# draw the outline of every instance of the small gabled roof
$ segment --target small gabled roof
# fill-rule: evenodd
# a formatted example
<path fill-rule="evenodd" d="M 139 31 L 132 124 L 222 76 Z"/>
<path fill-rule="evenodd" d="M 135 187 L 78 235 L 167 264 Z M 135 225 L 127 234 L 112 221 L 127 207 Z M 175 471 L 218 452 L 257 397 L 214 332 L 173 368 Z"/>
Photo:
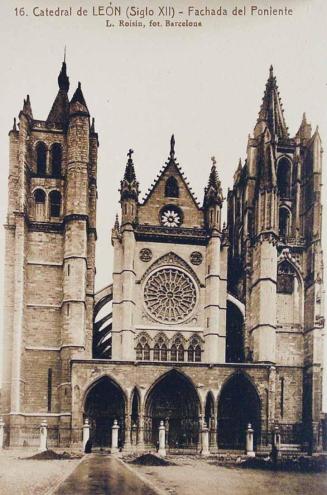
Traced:
<path fill-rule="evenodd" d="M 142 206 L 146 204 L 152 195 L 164 175 L 169 168 L 174 169 L 177 175 L 180 177 L 196 207 L 200 210 L 200 204 L 197 198 L 193 192 L 185 175 L 180 165 L 176 160 L 175 153 L 175 140 L 174 135 L 172 135 L 170 145 L 170 154 L 168 160 L 165 164 L 161 169 L 155 180 L 151 185 L 142 201 Z"/>

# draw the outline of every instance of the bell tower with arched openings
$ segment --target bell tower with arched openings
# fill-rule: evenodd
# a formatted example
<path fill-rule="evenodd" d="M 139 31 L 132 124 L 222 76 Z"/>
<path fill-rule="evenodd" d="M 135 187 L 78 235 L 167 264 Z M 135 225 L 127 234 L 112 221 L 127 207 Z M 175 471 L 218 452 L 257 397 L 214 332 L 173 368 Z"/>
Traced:
<path fill-rule="evenodd" d="M 249 136 L 246 161 L 242 167 L 241 161 L 234 177 L 234 185 L 228 196 L 228 222 L 230 245 L 228 280 L 228 290 L 246 305 L 246 318 L 243 330 L 245 360 L 257 363 L 270 363 L 276 371 L 276 419 L 286 433 L 298 413 L 304 414 L 296 428 L 304 432 L 304 438 L 311 449 L 317 446 L 322 394 L 323 302 L 322 294 L 323 272 L 321 238 L 321 178 L 322 150 L 318 127 L 313 135 L 305 114 L 295 137 L 290 137 L 286 123 L 275 76 L 271 67 L 262 103 L 253 136 Z M 227 323 L 227 342 L 234 330 L 230 319 Z"/>
<path fill-rule="evenodd" d="M 6 226 L 4 336 L 4 364 L 2 402 L 2 411 L 8 430 L 8 444 L 13 445 L 22 444 L 24 438 L 28 438 L 42 415 L 47 418 L 49 427 L 59 430 L 63 443 L 69 433 L 71 397 L 70 360 L 77 356 L 91 356 L 96 232 L 95 228 L 97 151 L 98 141 L 81 88 L 80 82 L 71 99 L 67 98 L 70 84 L 64 61 L 58 79 L 58 92 L 46 121 L 38 120 L 33 115 L 29 95 L 25 100 L 18 119 L 9 133 L 10 151 L 9 176 L 9 200 Z"/>

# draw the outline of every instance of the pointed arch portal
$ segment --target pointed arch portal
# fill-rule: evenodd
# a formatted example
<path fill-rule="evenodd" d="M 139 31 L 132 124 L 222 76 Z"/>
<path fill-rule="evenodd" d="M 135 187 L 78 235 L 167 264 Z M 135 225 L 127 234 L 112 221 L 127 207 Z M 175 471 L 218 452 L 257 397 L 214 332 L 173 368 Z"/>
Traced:
<path fill-rule="evenodd" d="M 122 446 L 124 442 L 125 418 L 125 400 L 123 392 L 117 384 L 108 377 L 103 377 L 90 389 L 86 397 L 84 411 L 86 416 L 89 420 L 91 428 L 91 440 L 94 447 L 111 447 L 111 438 L 112 426 L 115 419 L 119 422 L 119 440 L 118 444 Z"/>
<path fill-rule="evenodd" d="M 223 387 L 218 404 L 218 447 L 224 449 L 244 449 L 245 447 L 247 425 L 250 423 L 254 431 L 254 445 L 256 446 L 260 441 L 261 428 L 260 417 L 260 399 L 254 386 L 246 376 L 242 374 L 234 374 Z"/>
<path fill-rule="evenodd" d="M 197 393 L 193 385 L 189 379 L 182 374 L 173 370 L 160 379 L 154 386 L 150 392 L 146 402 L 145 410 L 146 414 L 145 423 L 145 440 L 147 444 L 157 445 L 158 441 L 158 429 L 161 421 L 164 421 L 166 428 L 166 441 L 169 448 L 196 448 L 199 440 L 199 401 Z"/>

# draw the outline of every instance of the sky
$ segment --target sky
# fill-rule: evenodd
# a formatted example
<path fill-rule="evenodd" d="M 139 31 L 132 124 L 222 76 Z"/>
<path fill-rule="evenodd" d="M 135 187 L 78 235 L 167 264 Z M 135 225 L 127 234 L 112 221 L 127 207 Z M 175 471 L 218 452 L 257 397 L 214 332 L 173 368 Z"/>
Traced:
<path fill-rule="evenodd" d="M 248 134 L 253 132 L 271 63 L 273 64 L 291 136 L 297 132 L 304 111 L 314 130 L 317 124 L 324 144 L 327 139 L 327 93 L 326 35 L 327 3 L 322 0 L 297 0 L 249 2 L 245 0 L 196 2 L 180 0 L 170 0 L 166 3 L 155 0 L 148 3 L 157 13 L 157 6 L 171 6 L 184 13 L 181 18 L 186 19 L 189 6 L 197 5 L 228 9 L 228 16 L 190 17 L 190 21 L 201 21 L 203 25 L 197 28 L 155 28 L 149 26 L 150 18 L 144 19 L 145 27 L 106 27 L 106 20 L 112 23 L 112 17 L 91 16 L 92 8 L 103 4 L 87 1 L 44 0 L 40 3 L 29 0 L 18 4 L 24 7 L 25 16 L 17 15 L 12 0 L 2 0 L 0 6 L 1 32 L 0 36 L 1 58 L 1 76 L 0 161 L 2 172 L 0 184 L 0 223 L 5 223 L 7 201 L 8 151 L 8 132 L 22 107 L 23 98 L 30 95 L 34 118 L 46 119 L 58 89 L 57 78 L 62 63 L 65 45 L 71 97 L 80 80 L 87 104 L 99 134 L 97 229 L 97 289 L 111 283 L 112 255 L 110 235 L 115 215 L 119 210 L 119 184 L 123 174 L 129 148 L 134 148 L 134 164 L 142 193 L 146 192 L 168 157 L 170 136 L 175 133 L 177 159 L 201 203 L 211 164 L 211 156 L 215 156 L 225 196 L 240 158 L 245 159 Z M 71 6 L 74 13 L 82 5 L 90 15 L 64 17 L 34 16 L 32 10 L 41 3 L 42 9 Z M 293 9 L 293 16 L 250 16 L 249 9 L 251 4 L 260 8 L 279 7 Z M 146 7 L 147 3 L 122 0 L 112 3 L 124 12 L 128 6 Z M 248 15 L 234 16 L 230 13 L 235 6 L 241 9 L 245 4 Z M 3 230 L 0 239 L 0 259 L 3 259 Z M 0 269 L 1 301 L 3 289 L 1 264 Z M 152 20 L 163 21 L 154 15 Z"/>

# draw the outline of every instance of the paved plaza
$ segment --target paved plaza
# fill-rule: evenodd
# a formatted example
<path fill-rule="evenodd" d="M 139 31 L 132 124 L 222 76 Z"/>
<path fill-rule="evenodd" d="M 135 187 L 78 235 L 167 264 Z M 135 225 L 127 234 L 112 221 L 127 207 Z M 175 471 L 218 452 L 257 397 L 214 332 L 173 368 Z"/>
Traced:
<path fill-rule="evenodd" d="M 15 493 L 22 495 L 82 495 L 192 495 L 251 495 L 255 494 L 266 495 L 325 495 L 327 488 L 327 473 L 314 473 L 278 472 L 232 467 L 218 466 L 213 459 L 203 459 L 186 456 L 176 456 L 170 459 L 175 465 L 161 466 L 143 466 L 128 463 L 109 455 L 93 454 L 86 456 L 82 459 L 64 460 L 26 460 L 35 452 L 18 450 L 1 452 L 0 465 L 0 495 L 11 495 Z"/>

